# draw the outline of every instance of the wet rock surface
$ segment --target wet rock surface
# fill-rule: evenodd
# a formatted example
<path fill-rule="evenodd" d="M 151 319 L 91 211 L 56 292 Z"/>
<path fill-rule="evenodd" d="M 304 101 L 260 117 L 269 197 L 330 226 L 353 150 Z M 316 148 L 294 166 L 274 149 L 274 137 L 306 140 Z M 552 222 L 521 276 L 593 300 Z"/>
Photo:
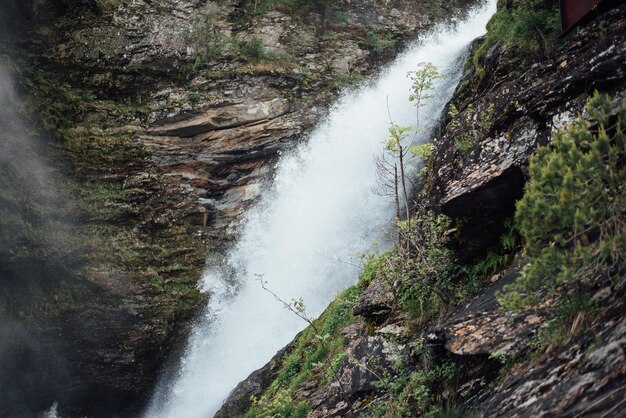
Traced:
<path fill-rule="evenodd" d="M 522 417 L 567 416 L 595 416 L 616 417 L 623 416 L 623 408 L 626 392 L 626 369 L 625 365 L 626 341 L 626 323 L 622 314 L 625 307 L 623 300 L 623 289 L 612 289 L 611 297 L 601 300 L 608 308 L 603 310 L 602 314 L 592 320 L 585 319 L 585 312 L 581 313 L 574 324 L 582 335 L 574 339 L 560 349 L 550 349 L 539 359 L 511 370 L 480 408 L 484 416 L 518 416 Z M 602 294 L 607 292 L 598 292 L 597 296 Z"/>

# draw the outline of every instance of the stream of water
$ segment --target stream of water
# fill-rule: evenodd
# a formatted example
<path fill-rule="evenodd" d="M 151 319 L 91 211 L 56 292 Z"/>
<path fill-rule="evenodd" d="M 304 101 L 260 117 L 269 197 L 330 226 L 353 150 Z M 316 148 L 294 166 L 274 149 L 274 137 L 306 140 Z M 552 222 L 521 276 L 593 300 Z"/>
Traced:
<path fill-rule="evenodd" d="M 423 140 L 439 118 L 446 102 L 450 99 L 461 75 L 464 56 L 470 41 L 485 33 L 485 25 L 496 9 L 493 0 L 471 11 L 465 19 L 447 27 L 439 27 L 407 50 L 371 85 L 348 93 L 331 109 L 328 117 L 295 152 L 281 157 L 272 184 L 263 194 L 264 198 L 247 215 L 241 238 L 223 260 L 212 265 L 205 273 L 201 286 L 212 295 L 205 313 L 196 324 L 179 368 L 174 375 L 163 377 L 145 417 L 208 417 L 214 414 L 232 389 L 252 372 L 262 366 L 307 325 L 261 288 L 256 278 L 262 276 L 270 289 L 286 300 L 304 298 L 309 316 L 318 316 L 339 291 L 356 281 L 359 271 L 357 255 L 387 241 L 394 215 L 393 201 L 376 193 L 376 173 L 373 156 L 381 151 L 388 134 L 389 113 L 399 125 L 415 125 L 415 109 L 408 100 L 410 83 L 406 73 L 416 70 L 419 62 L 431 61 L 445 77 L 434 84 L 433 96 L 420 111 Z"/>

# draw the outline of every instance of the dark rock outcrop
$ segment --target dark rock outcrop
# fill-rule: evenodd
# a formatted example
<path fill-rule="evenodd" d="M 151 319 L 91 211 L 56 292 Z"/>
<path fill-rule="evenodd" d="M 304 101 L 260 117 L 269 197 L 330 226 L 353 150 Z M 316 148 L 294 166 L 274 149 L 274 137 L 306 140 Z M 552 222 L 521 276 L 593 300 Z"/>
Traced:
<path fill-rule="evenodd" d="M 365 317 L 366 318 L 376 320 L 383 319 L 390 314 L 395 304 L 395 297 L 393 285 L 389 283 L 383 278 L 379 278 L 372 280 L 363 293 L 355 303 L 353 309 L 353 314 Z"/>
<path fill-rule="evenodd" d="M 518 356 L 526 350 L 528 341 L 535 335 L 538 327 L 545 323 L 547 303 L 534 309 L 520 312 L 508 312 L 500 306 L 496 299 L 496 293 L 517 279 L 525 261 L 519 254 L 510 268 L 490 287 L 480 296 L 475 299 L 466 306 L 452 313 L 450 317 L 446 319 L 442 326 L 445 337 L 445 346 L 447 351 L 460 356 L 479 355 L 510 357 Z"/>
<path fill-rule="evenodd" d="M 293 346 L 289 345 L 282 349 L 262 368 L 255 371 L 243 381 L 235 387 L 220 409 L 215 415 L 215 418 L 227 418 L 239 416 L 243 414 L 249 409 L 251 402 L 251 398 L 260 396 L 276 377 L 281 365 L 282 360 L 291 350 Z"/>
<path fill-rule="evenodd" d="M 473 104 L 470 109 L 460 109 L 459 119 L 466 123 L 448 125 L 438 145 L 434 160 L 434 185 L 431 190 L 443 212 L 456 219 L 463 219 L 465 226 L 457 245 L 459 255 L 464 259 L 471 259 L 495 244 L 502 233 L 503 220 L 513 215 L 515 201 L 522 196 L 524 181 L 524 174 L 530 155 L 537 146 L 549 144 L 551 133 L 581 111 L 587 97 L 596 89 L 607 92 L 620 100 L 625 95 L 626 61 L 624 34 L 624 7 L 613 10 L 567 37 L 564 46 L 557 50 L 551 58 L 536 63 L 519 78 L 510 78 L 508 70 L 511 58 L 495 46 L 489 49 L 484 90 L 475 98 L 469 100 L 465 89 L 476 80 L 462 82 L 455 96 Z M 476 138 L 468 151 L 459 151 L 454 140 L 464 137 Z"/>

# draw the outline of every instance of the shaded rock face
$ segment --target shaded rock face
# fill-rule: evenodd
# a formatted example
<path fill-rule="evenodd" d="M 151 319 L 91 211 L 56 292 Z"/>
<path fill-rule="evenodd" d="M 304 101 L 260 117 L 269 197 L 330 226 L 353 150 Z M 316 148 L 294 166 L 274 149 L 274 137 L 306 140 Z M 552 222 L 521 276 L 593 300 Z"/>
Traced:
<path fill-rule="evenodd" d="M 377 278 L 372 281 L 367 288 L 355 303 L 353 310 L 353 314 L 362 316 L 374 320 L 383 319 L 387 317 L 390 313 L 395 304 L 395 293 L 392 285 L 387 282 L 384 278 Z"/>
<path fill-rule="evenodd" d="M 459 123 L 447 125 L 434 160 L 434 185 L 432 191 L 435 195 L 443 213 L 457 219 L 464 219 L 466 225 L 457 246 L 459 255 L 465 259 L 471 259 L 496 243 L 502 232 L 502 221 L 513 214 L 514 202 L 522 196 L 525 170 L 532 151 L 539 145 L 548 144 L 551 133 L 574 115 L 581 111 L 587 97 L 596 89 L 610 93 L 618 100 L 623 97 L 626 62 L 624 51 L 624 7 L 614 10 L 568 37 L 563 46 L 549 59 L 535 64 L 519 78 L 510 78 L 507 71 L 509 59 L 497 43 L 488 51 L 485 70 L 489 77 L 483 81 L 485 92 L 472 100 L 472 110 L 460 109 Z M 460 138 L 474 138 L 468 151 L 460 151 L 453 143 Z M 464 89 L 469 81 L 462 81 L 455 100 L 466 99 Z M 465 80 L 473 80 L 471 71 Z"/>
<path fill-rule="evenodd" d="M 594 416 L 617 417 L 623 416 L 623 406 L 626 393 L 626 322 L 623 317 L 624 308 L 623 289 L 600 289 L 596 294 L 595 299 L 606 307 L 598 317 L 591 320 L 585 319 L 585 312 L 580 313 L 574 324 L 583 335 L 572 340 L 556 353 L 548 352 L 538 360 L 514 369 L 505 377 L 481 407 L 484 416 L 525 417 L 568 416 Z"/>

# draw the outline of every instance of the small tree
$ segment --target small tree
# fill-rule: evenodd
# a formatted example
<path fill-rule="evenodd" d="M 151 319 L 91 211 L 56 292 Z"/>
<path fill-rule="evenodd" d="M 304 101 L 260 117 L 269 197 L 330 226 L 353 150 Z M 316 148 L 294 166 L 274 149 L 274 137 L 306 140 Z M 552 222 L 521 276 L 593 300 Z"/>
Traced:
<path fill-rule="evenodd" d="M 287 309 L 306 322 L 313 328 L 318 338 L 324 343 L 324 338 L 327 336 L 322 336 L 314 323 L 314 319 L 308 316 L 305 303 L 302 297 L 298 299 L 292 299 L 291 303 L 287 302 L 274 292 L 267 287 L 267 282 L 265 279 L 263 274 L 255 273 L 255 278 L 261 285 L 262 289 L 272 295 L 274 299 L 281 303 L 285 309 Z"/>
<path fill-rule="evenodd" d="M 419 111 L 421 107 L 425 105 L 425 101 L 433 97 L 429 92 L 433 89 L 434 82 L 435 80 L 443 77 L 436 66 L 429 62 L 423 62 L 418 64 L 419 69 L 408 73 L 408 77 L 412 80 L 411 93 L 409 100 L 416 106 L 416 131 L 419 131 Z"/>
<path fill-rule="evenodd" d="M 396 221 L 400 221 L 402 217 L 401 199 L 404 203 L 404 217 L 406 221 L 406 228 L 411 229 L 411 208 L 406 178 L 406 164 L 411 158 L 416 156 L 421 157 L 432 154 L 432 145 L 425 146 L 415 145 L 420 128 L 419 111 L 421 107 L 425 105 L 425 101 L 433 97 L 429 92 L 433 87 L 435 79 L 443 77 L 433 64 L 428 62 L 423 62 L 418 64 L 419 69 L 408 73 L 408 77 L 412 80 L 411 93 L 409 100 L 416 106 L 416 127 L 398 125 L 394 123 L 390 115 L 389 137 L 385 143 L 384 151 L 380 155 L 375 157 L 378 179 L 379 191 L 382 195 L 393 196 L 395 200 L 396 210 Z M 397 237 L 398 246 L 407 250 L 410 243 L 408 239 L 403 243 L 400 227 L 398 228 Z M 408 141 L 411 132 L 413 132 L 412 139 Z"/>

